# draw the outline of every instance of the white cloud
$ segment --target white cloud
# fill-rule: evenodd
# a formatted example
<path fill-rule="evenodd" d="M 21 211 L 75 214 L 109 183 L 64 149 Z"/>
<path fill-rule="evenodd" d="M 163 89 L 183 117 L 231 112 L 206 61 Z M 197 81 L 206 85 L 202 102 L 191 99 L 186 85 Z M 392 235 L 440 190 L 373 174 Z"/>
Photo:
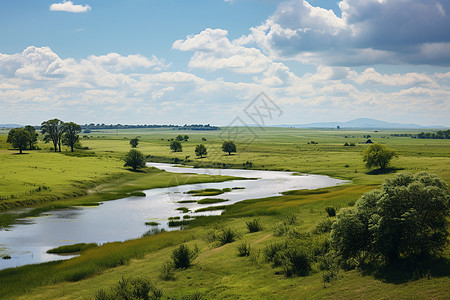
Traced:
<path fill-rule="evenodd" d="M 238 41 L 230 41 L 227 36 L 228 32 L 225 30 L 208 28 L 196 35 L 190 35 L 184 40 L 178 40 L 174 42 L 172 48 L 183 51 L 194 51 L 194 54 L 189 63 L 189 67 L 194 68 L 200 68 L 212 71 L 220 69 L 227 69 L 237 73 L 250 74 L 263 72 L 270 66 L 271 60 L 261 53 L 259 49 L 241 46 Z"/>
<path fill-rule="evenodd" d="M 438 86 L 431 77 L 425 74 L 414 73 L 398 74 L 390 74 L 392 75 L 378 73 L 374 68 L 368 68 L 361 73 L 358 73 L 351 70 L 349 78 L 361 85 L 366 84 L 378 84 L 390 86 L 396 86 L 419 85 L 431 85 Z"/>
<path fill-rule="evenodd" d="M 60 3 L 54 3 L 50 5 L 50 10 L 53 11 L 60 11 L 76 13 L 82 13 L 90 11 L 92 8 L 88 5 L 77 5 L 72 3 L 74 2 L 70 1 L 64 1 Z"/>
<path fill-rule="evenodd" d="M 450 2 L 442 0 L 419 1 L 413 0 L 382 1 L 376 0 L 342 0 L 339 4 L 342 16 L 337 16 L 333 11 L 313 6 L 305 0 L 292 0 L 282 2 L 274 13 L 262 25 L 251 28 L 251 34 L 241 40 L 247 44 L 256 44 L 268 54 L 281 59 L 292 59 L 306 63 L 350 66 L 355 65 L 388 64 L 417 64 L 450 65 L 450 15 L 446 12 L 450 11 Z"/>
<path fill-rule="evenodd" d="M 0 54 L 0 106 L 8 108 L 0 111 L 0 120 L 13 123 L 21 122 L 39 124 L 43 120 L 54 117 L 81 122 L 157 123 L 202 122 L 227 125 L 255 96 L 264 91 L 274 99 L 284 112 L 285 119 L 274 121 L 278 123 L 306 123 L 315 121 L 344 120 L 363 116 L 372 117 L 382 116 L 386 119 L 408 122 L 431 123 L 448 125 L 450 82 L 450 72 L 430 74 L 416 72 L 384 74 L 373 68 L 357 71 L 349 67 L 318 66 L 314 72 L 298 76 L 283 63 L 275 62 L 264 55 L 264 67 L 260 73 L 249 73 L 249 82 L 231 82 L 220 78 L 209 80 L 187 72 L 173 72 L 156 70 L 163 60 L 156 57 L 145 57 L 139 54 L 124 56 L 114 53 L 98 56 L 89 56 L 83 59 L 61 58 L 48 47 L 29 47 L 20 53 L 10 55 Z M 246 55 L 245 47 L 234 41 L 219 38 L 215 41 L 228 47 L 226 52 L 234 55 L 234 47 Z M 195 44 L 196 40 L 188 40 L 191 45 L 180 42 L 179 47 L 187 49 L 203 49 L 210 47 L 213 58 L 216 50 L 207 42 Z M 249 65 L 242 68 L 253 69 Z"/>
<path fill-rule="evenodd" d="M 116 53 L 108 53 L 107 55 L 97 56 L 92 55 L 88 57 L 88 60 L 94 63 L 94 64 L 99 65 L 106 69 L 108 69 L 115 72 L 119 72 L 128 69 L 132 70 L 138 68 L 152 68 L 156 70 L 161 70 L 166 68 L 170 65 L 166 65 L 163 60 L 158 59 L 154 54 L 151 59 L 138 54 L 139 55 L 129 55 L 125 57 L 120 55 Z"/>

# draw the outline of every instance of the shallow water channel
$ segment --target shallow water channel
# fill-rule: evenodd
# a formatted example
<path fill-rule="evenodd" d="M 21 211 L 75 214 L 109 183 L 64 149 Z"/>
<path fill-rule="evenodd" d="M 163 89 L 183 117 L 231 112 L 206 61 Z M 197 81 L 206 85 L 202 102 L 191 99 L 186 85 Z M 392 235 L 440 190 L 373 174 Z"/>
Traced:
<path fill-rule="evenodd" d="M 0 256 L 9 255 L 11 259 L 0 259 L 0 269 L 69 258 L 74 256 L 64 256 L 46 253 L 47 250 L 60 246 L 78 243 L 95 243 L 102 244 L 107 242 L 122 241 L 141 237 L 146 232 L 155 227 L 145 225 L 145 222 L 154 221 L 159 223 L 158 229 L 172 230 L 177 228 L 168 228 L 168 217 L 189 215 L 193 217 L 197 215 L 214 215 L 221 214 L 220 210 L 195 213 L 196 209 L 212 206 L 229 205 L 247 199 L 254 199 L 275 196 L 284 191 L 303 189 L 313 189 L 343 184 L 345 181 L 321 175 L 295 175 L 291 172 L 227 169 L 211 169 L 179 167 L 170 164 L 156 163 L 147 163 L 147 165 L 175 173 L 188 173 L 232 176 L 250 178 L 250 180 L 239 180 L 216 183 L 191 184 L 165 188 L 158 188 L 145 191 L 146 197 L 131 197 L 105 202 L 99 206 L 89 207 L 76 207 L 68 209 L 47 212 L 38 217 L 24 219 L 7 229 L 0 230 Z M 231 191 L 215 196 L 194 196 L 184 193 L 191 190 L 198 190 L 212 188 L 218 189 L 231 188 Z M 199 200 L 204 198 L 214 198 L 227 199 L 228 201 L 214 204 L 178 203 L 180 201 Z M 190 212 L 184 213 L 176 209 L 182 207 L 188 208 Z"/>

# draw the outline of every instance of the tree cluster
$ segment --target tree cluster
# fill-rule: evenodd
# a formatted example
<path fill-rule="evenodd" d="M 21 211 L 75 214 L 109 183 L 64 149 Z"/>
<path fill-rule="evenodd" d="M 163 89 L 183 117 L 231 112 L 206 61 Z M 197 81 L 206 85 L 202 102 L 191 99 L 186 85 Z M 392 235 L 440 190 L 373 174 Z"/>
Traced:
<path fill-rule="evenodd" d="M 35 149 L 35 145 L 37 141 L 38 134 L 36 132 L 36 128 L 30 125 L 28 125 L 23 128 L 14 128 L 9 131 L 7 139 L 7 143 L 10 143 L 14 148 L 18 148 L 21 155 L 27 148 L 31 150 Z"/>
<path fill-rule="evenodd" d="M 434 133 L 426 132 L 428 133 L 422 132 L 417 135 L 418 140 L 419 139 L 450 139 L 450 129 L 448 130 L 440 130 L 435 133 Z"/>
<path fill-rule="evenodd" d="M 72 153 L 74 151 L 74 147 L 79 140 L 79 135 L 78 135 L 81 131 L 81 126 L 73 122 L 66 123 L 60 120 L 55 118 L 55 119 L 48 120 L 41 123 L 41 131 L 44 136 L 44 142 L 52 142 L 54 147 L 54 151 L 57 152 L 57 151 L 61 152 L 61 144 L 65 145 L 70 147 Z"/>
<path fill-rule="evenodd" d="M 345 259 L 366 257 L 383 258 L 388 262 L 402 258 L 415 257 L 437 254 L 444 249 L 449 234 L 447 228 L 447 219 L 450 212 L 449 197 L 446 183 L 436 175 L 423 172 L 414 175 L 406 173 L 399 174 L 392 178 L 386 179 L 381 188 L 365 194 L 358 200 L 355 207 L 341 210 L 337 215 L 336 221 L 332 227 L 332 239 L 335 250 Z"/>

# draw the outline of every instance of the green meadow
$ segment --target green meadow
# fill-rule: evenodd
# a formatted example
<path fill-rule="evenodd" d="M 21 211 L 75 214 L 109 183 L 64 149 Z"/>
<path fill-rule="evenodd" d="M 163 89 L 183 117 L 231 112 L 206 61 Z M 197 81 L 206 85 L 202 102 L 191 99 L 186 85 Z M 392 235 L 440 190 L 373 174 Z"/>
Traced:
<path fill-rule="evenodd" d="M 328 283 L 324 283 L 320 261 L 313 262 L 308 276 L 285 277 L 282 266 L 275 266 L 265 258 L 269 249 L 288 241 L 309 244 L 312 248 L 325 246 L 330 234 L 326 232 L 317 232 L 318 224 L 335 220 L 326 213 L 327 206 L 338 209 L 354 205 L 362 194 L 376 188 L 387 178 L 397 173 L 426 171 L 437 175 L 450 184 L 450 140 L 429 140 L 392 136 L 401 133 L 418 133 L 413 131 L 388 131 L 320 130 L 281 128 L 251 128 L 240 133 L 235 140 L 238 152 L 231 155 L 220 151 L 225 131 L 176 131 L 167 129 L 103 130 L 81 135 L 81 144 L 88 150 L 77 150 L 73 156 L 65 149 L 60 153 L 50 152 L 50 144 L 38 143 L 41 150 L 27 151 L 21 156 L 6 143 L 6 131 L 0 131 L 0 211 L 0 226 L 8 226 L 15 218 L 31 215 L 56 208 L 77 205 L 90 205 L 127 196 L 131 193 L 157 187 L 164 187 L 187 183 L 223 181 L 233 179 L 228 177 L 174 174 L 150 168 L 135 173 L 124 167 L 122 159 L 130 148 L 129 139 L 137 137 L 141 140 L 137 149 L 154 162 L 177 162 L 196 167 L 245 168 L 268 170 L 283 170 L 301 173 L 322 174 L 351 181 L 346 185 L 316 190 L 289 191 L 280 196 L 261 199 L 251 199 L 229 206 L 221 216 L 196 218 L 184 231 L 164 232 L 129 241 L 112 243 L 81 250 L 81 256 L 65 261 L 26 266 L 0 271 L 0 299 L 93 299 L 99 289 L 109 289 L 124 277 L 139 277 L 150 279 L 163 293 L 163 299 L 297 299 L 448 299 L 450 294 L 450 249 L 448 245 L 442 256 L 411 269 L 383 270 L 340 269 L 335 279 Z M 367 169 L 362 160 L 368 134 L 372 141 L 383 144 L 396 151 L 399 157 L 393 159 L 388 170 L 382 173 Z M 163 280 L 160 275 L 163 263 L 170 259 L 173 250 L 183 243 L 200 251 L 189 269 L 175 270 L 171 280 Z M 169 148 L 170 140 L 180 134 L 189 136 L 189 141 L 182 142 L 183 152 L 171 152 Z M 229 230 L 235 233 L 234 241 L 220 245 L 214 238 Z M 205 144 L 209 154 L 203 158 L 196 158 L 194 151 L 197 144 Z M 263 226 L 261 231 L 249 233 L 247 223 L 255 220 Z M 238 245 L 249 245 L 249 256 L 238 256 Z M 27 212 L 12 212 L 12 210 L 31 207 Z M 347 142 L 356 146 L 343 146 Z"/>

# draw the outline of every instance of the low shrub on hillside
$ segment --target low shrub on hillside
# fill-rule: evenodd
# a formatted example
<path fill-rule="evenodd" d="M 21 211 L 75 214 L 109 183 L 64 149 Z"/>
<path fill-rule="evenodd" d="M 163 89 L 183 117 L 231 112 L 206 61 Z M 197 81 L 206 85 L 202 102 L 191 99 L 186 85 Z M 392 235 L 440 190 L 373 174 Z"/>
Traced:
<path fill-rule="evenodd" d="M 98 290 L 95 297 L 96 300 L 124 300 L 133 299 L 137 300 L 160 299 L 162 296 L 162 291 L 155 286 L 152 282 L 146 279 L 140 278 L 127 278 L 123 277 L 110 291 L 106 291 L 102 289 Z"/>
<path fill-rule="evenodd" d="M 264 230 L 262 225 L 259 221 L 258 219 L 254 219 L 251 221 L 246 222 L 246 226 L 249 232 L 252 233 Z"/>
<path fill-rule="evenodd" d="M 250 245 L 247 243 L 241 243 L 236 247 L 237 251 L 237 255 L 241 257 L 248 256 L 250 256 Z"/>
<path fill-rule="evenodd" d="M 174 250 L 173 250 L 172 254 L 172 258 L 173 262 L 175 268 L 180 269 L 184 269 L 189 267 L 194 259 L 198 256 L 198 248 L 190 249 L 187 245 L 183 244 L 181 244 L 181 245 Z"/>

